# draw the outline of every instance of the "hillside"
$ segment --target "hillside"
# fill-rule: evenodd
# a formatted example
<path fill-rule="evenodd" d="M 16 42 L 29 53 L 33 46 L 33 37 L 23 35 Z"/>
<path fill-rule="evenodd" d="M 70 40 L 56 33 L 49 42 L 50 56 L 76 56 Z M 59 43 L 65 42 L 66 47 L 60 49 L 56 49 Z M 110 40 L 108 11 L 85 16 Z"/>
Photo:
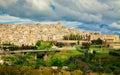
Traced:
<path fill-rule="evenodd" d="M 1 24 L 0 27 L 0 39 L 1 43 L 13 43 L 17 45 L 23 45 L 21 44 L 29 45 L 33 45 L 37 42 L 35 41 L 42 40 L 60 40 L 62 39 L 64 35 L 73 34 L 77 34 L 86 35 L 87 33 L 88 32 L 84 32 L 74 29 L 72 29 L 62 26 L 61 23 L 57 23 L 55 24 Z"/>

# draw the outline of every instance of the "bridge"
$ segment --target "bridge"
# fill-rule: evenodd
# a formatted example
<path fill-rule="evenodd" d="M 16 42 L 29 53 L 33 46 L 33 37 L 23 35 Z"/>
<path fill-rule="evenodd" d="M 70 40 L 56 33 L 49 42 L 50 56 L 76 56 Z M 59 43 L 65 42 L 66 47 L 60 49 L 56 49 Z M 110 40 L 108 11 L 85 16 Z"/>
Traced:
<path fill-rule="evenodd" d="M 36 60 L 37 58 L 37 53 L 40 52 L 60 52 L 61 50 L 54 49 L 52 50 L 22 50 L 10 51 L 1 51 L 0 54 L 6 55 L 7 54 L 15 54 L 19 53 L 23 54 L 28 53 L 34 53 L 34 56 Z"/>
<path fill-rule="evenodd" d="M 16 51 L 8 51 L 11 53 L 28 53 L 41 52 L 59 52 L 61 50 L 18 50 Z"/>

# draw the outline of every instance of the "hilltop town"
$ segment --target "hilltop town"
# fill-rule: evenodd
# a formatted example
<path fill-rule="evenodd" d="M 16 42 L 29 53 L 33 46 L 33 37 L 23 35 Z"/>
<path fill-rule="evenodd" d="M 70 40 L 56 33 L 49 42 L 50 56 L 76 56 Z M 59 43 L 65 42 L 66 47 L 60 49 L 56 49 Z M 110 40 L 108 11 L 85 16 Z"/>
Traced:
<path fill-rule="evenodd" d="M 92 74 L 98 75 L 99 73 L 107 75 L 113 74 L 117 75 L 120 74 L 120 69 L 119 64 L 120 60 L 120 45 L 119 36 L 117 35 L 104 35 L 99 33 L 93 32 L 81 31 L 76 29 L 72 29 L 64 26 L 63 27 L 61 23 L 57 23 L 55 24 L 1 24 L 0 27 L 0 66 L 1 64 L 0 71 L 1 69 L 0 75 L 4 73 L 5 74 L 9 74 L 9 73 L 17 75 L 21 72 L 21 74 L 20 75 L 26 74 L 26 72 L 33 73 L 33 74 L 30 75 L 37 75 L 35 74 L 34 73 L 38 73 L 44 75 L 81 75 L 85 74 L 94 75 Z M 19 71 L 18 68 L 19 68 L 21 69 Z M 16 66 L 17 68 L 16 70 L 15 68 Z M 13 71 L 12 73 L 10 72 Z"/>
<path fill-rule="evenodd" d="M 85 37 L 85 40 L 83 41 L 89 41 L 100 38 L 105 41 L 111 42 L 115 42 L 119 41 L 119 36 L 117 35 L 102 35 L 98 33 L 92 32 L 81 31 L 76 29 L 71 29 L 64 26 L 63 27 L 61 23 L 57 23 L 55 24 L 1 24 L 0 27 L 0 43 L 12 43 L 18 45 L 23 45 L 21 44 L 28 45 L 33 45 L 39 40 L 49 40 L 56 41 L 63 40 L 63 36 L 67 35 L 74 34 L 80 35 Z"/>

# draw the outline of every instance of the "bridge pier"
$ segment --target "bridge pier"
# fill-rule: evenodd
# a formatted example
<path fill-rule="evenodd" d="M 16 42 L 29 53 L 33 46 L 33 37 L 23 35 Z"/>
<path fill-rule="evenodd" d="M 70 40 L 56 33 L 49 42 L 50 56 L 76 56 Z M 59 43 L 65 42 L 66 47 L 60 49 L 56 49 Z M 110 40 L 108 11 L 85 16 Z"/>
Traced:
<path fill-rule="evenodd" d="M 25 55 L 25 52 L 21 52 L 22 55 Z"/>
<path fill-rule="evenodd" d="M 37 52 L 34 52 L 34 57 L 36 61 L 37 58 Z"/>
<path fill-rule="evenodd" d="M 47 52 L 46 52 L 43 58 L 44 61 L 46 61 L 48 57 L 48 56 Z"/>

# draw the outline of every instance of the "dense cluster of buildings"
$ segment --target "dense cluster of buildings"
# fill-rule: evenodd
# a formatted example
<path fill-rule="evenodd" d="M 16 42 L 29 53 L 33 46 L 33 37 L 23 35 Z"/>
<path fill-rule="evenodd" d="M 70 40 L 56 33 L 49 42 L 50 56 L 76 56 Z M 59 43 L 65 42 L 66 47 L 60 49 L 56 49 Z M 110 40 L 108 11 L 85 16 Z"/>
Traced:
<path fill-rule="evenodd" d="M 62 26 L 61 23 L 58 23 L 54 24 L 1 24 L 0 27 L 0 43 L 12 43 L 18 45 L 23 45 L 21 44 L 28 45 L 33 45 L 39 40 L 51 40 L 55 41 L 62 40 L 63 38 L 63 36 L 72 34 L 76 34 L 80 35 L 85 36 L 87 42 L 88 41 L 89 41 L 100 38 L 105 41 L 110 42 L 115 42 L 119 41 L 119 36 L 117 35 L 102 35 L 98 33 L 89 32 L 81 31 L 74 29 L 72 29 Z"/>

